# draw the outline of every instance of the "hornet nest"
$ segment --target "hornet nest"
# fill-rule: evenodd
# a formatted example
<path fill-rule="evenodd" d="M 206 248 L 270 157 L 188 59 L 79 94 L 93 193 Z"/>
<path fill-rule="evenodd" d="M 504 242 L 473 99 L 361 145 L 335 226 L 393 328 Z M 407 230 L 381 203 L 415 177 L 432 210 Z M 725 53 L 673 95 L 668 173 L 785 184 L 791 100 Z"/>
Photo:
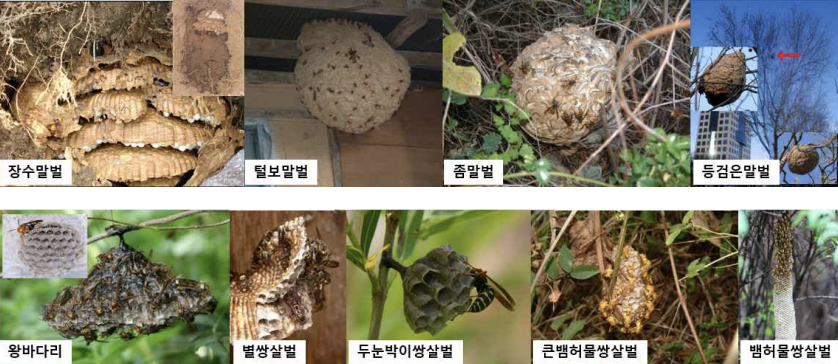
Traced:
<path fill-rule="evenodd" d="M 542 142 L 563 146 L 569 146 L 585 141 L 601 124 L 600 119 L 603 114 L 604 105 L 610 100 L 610 92 L 615 75 L 617 47 L 613 42 L 597 38 L 591 30 L 569 25 L 548 32 L 532 44 L 526 47 L 512 65 L 513 82 L 512 89 L 516 94 L 518 106 L 530 113 L 532 119 L 522 127 L 528 134 Z"/>
<path fill-rule="evenodd" d="M 330 276 L 326 268 L 336 268 L 338 263 L 332 260 L 327 246 L 321 240 L 309 240 L 306 235 L 304 217 L 298 217 L 267 233 L 255 249 L 250 269 L 245 274 L 231 275 L 231 340 L 252 340 L 283 339 L 295 332 L 305 330 L 312 325 L 312 314 L 324 308 L 326 304 L 325 286 L 330 283 Z"/>
<path fill-rule="evenodd" d="M 303 103 L 310 113 L 329 126 L 348 133 L 359 134 L 366 132 L 388 120 L 399 107 L 410 83 L 410 68 L 405 58 L 396 53 L 384 39 L 369 26 L 361 23 L 339 20 L 329 20 L 305 24 L 298 39 L 298 47 L 301 53 L 296 65 L 294 76 L 297 90 Z"/>
<path fill-rule="evenodd" d="M 82 337 L 89 343 L 116 333 L 124 340 L 129 340 L 141 334 L 151 334 L 163 330 L 178 321 L 191 322 L 198 314 L 209 314 L 214 311 L 217 303 L 208 286 L 202 282 L 183 278 L 173 274 L 166 265 L 151 262 L 140 252 L 127 245 L 120 235 L 120 245 L 98 256 L 98 263 L 94 265 L 87 278 L 75 285 L 63 288 L 51 303 L 43 307 L 42 318 L 47 324 L 66 338 Z"/>
<path fill-rule="evenodd" d="M 623 333 L 640 334 L 645 321 L 649 319 L 654 309 L 654 303 L 657 298 L 652 279 L 649 273 L 652 265 L 644 254 L 639 253 L 630 246 L 623 246 L 619 270 L 615 271 L 609 267 L 603 274 L 604 278 L 609 278 L 616 273 L 616 281 L 609 297 L 610 284 L 603 285 L 602 292 L 603 296 L 599 304 L 599 310 L 603 319 Z M 615 250 L 614 261 L 619 252 Z"/>
<path fill-rule="evenodd" d="M 706 95 L 708 103 L 715 107 L 725 106 L 736 101 L 745 89 L 745 54 L 739 50 L 722 56 L 713 62 L 699 79 L 698 89 L 699 93 Z"/>
<path fill-rule="evenodd" d="M 813 171 L 818 166 L 819 160 L 819 155 L 814 145 L 810 144 L 806 144 L 802 145 L 795 145 L 789 150 L 785 157 L 786 161 L 791 172 L 800 175 L 805 175 Z"/>

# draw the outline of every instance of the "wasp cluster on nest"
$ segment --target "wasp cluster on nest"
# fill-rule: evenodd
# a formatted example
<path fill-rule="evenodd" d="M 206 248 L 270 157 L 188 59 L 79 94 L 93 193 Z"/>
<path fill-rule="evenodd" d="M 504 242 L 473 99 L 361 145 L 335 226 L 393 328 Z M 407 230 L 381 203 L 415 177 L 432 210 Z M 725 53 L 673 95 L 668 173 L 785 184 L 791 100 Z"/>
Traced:
<path fill-rule="evenodd" d="M 591 144 L 593 132 L 600 128 L 605 104 L 609 102 L 612 84 L 615 76 L 617 47 L 612 41 L 597 38 L 592 30 L 572 25 L 568 25 L 548 32 L 523 50 L 512 65 L 513 84 L 511 89 L 517 94 L 517 105 L 531 114 L 531 120 L 523 125 L 523 129 L 530 135 L 542 142 L 563 146 L 566 152 L 573 153 L 578 143 Z"/>
<path fill-rule="evenodd" d="M 655 301 L 657 297 L 652 279 L 649 273 L 651 265 L 647 257 L 629 246 L 624 246 L 621 252 L 615 250 L 612 260 L 617 261 L 617 254 L 621 254 L 619 268 L 615 271 L 612 266 L 603 271 L 603 277 L 616 280 L 611 291 L 610 285 L 603 285 L 602 296 L 599 306 L 599 312 L 603 319 L 623 333 L 639 334 L 645 323 L 650 317 L 655 308 Z"/>
<path fill-rule="evenodd" d="M 68 3 L 64 5 L 32 5 L 46 7 L 28 21 L 43 24 L 61 20 L 73 13 L 91 14 L 79 28 L 89 27 L 87 36 L 75 34 L 65 42 L 51 34 L 30 35 L 25 32 L 25 21 L 15 25 L 14 35 L 22 38 L 22 47 L 52 49 L 56 41 L 68 48 L 59 54 L 43 54 L 22 59 L 33 64 L 30 72 L 6 73 L 0 83 L 0 90 L 15 84 L 15 92 L 4 106 L 10 113 L 0 112 L 0 125 L 11 134 L 25 131 L 32 143 L 41 151 L 35 159 L 65 159 L 73 161 L 74 182 L 78 185 L 174 186 L 179 185 L 197 186 L 221 169 L 242 145 L 243 136 L 238 104 L 228 97 L 184 97 L 173 94 L 172 83 L 171 15 L 169 3 L 151 4 L 91 3 L 90 8 Z M 9 12 L 21 12 L 23 8 L 10 8 Z M 122 23 L 131 30 L 125 34 Z"/>
<path fill-rule="evenodd" d="M 322 310 L 326 306 L 325 286 L 331 282 L 327 268 L 337 268 L 338 262 L 331 259 L 331 255 L 325 243 L 319 240 L 309 240 L 304 227 L 305 217 L 298 217 L 267 233 L 255 249 L 250 269 L 245 274 L 231 274 L 231 340 L 278 340 L 286 338 L 295 332 L 307 329 L 313 324 L 312 317 L 313 313 Z"/>
<path fill-rule="evenodd" d="M 139 335 L 156 333 L 180 321 L 191 322 L 198 314 L 209 314 L 214 311 L 217 303 L 208 286 L 202 282 L 183 278 L 172 273 L 165 264 L 151 262 L 140 252 L 129 246 L 120 238 L 120 245 L 101 254 L 86 279 L 75 285 L 63 288 L 49 305 L 43 306 L 42 319 L 65 338 L 83 337 L 87 343 L 116 334 L 124 340 L 129 340 Z"/>

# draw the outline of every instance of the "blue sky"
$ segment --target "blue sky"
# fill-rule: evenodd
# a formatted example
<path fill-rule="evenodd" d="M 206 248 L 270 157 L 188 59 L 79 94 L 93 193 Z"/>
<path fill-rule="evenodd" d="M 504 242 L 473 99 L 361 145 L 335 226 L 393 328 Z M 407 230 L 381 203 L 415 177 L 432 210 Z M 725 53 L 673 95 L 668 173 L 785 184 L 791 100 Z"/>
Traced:
<path fill-rule="evenodd" d="M 821 86 L 825 89 L 829 116 L 834 131 L 838 130 L 838 96 L 835 89 L 835 83 L 838 76 L 838 0 L 811 0 L 805 1 L 771 0 L 694 0 L 691 3 L 691 46 L 696 47 L 703 47 L 726 46 L 719 44 L 714 44 L 710 39 L 710 29 L 719 13 L 719 8 L 724 4 L 741 18 L 745 14 L 755 14 L 761 12 L 766 15 L 775 15 L 782 16 L 795 7 L 798 11 L 810 13 L 814 17 L 819 18 L 826 28 L 828 34 L 835 34 L 830 39 L 831 53 L 833 57 L 830 61 L 833 66 L 826 69 L 821 80 Z M 757 138 L 753 137 L 751 143 L 751 159 L 768 159 L 768 152 L 763 150 Z M 802 143 L 811 143 L 819 139 L 818 135 L 813 133 L 804 136 Z M 794 176 L 798 178 L 798 183 L 807 183 L 812 181 L 806 176 Z M 695 133 L 697 129 L 697 117 L 693 123 L 691 116 L 691 133 Z M 781 50 L 772 50 L 768 54 L 776 54 Z M 782 49 L 787 53 L 794 53 L 794 50 Z M 690 148 L 694 148 L 694 139 L 693 142 Z M 699 114 L 693 110 L 691 114 Z"/>

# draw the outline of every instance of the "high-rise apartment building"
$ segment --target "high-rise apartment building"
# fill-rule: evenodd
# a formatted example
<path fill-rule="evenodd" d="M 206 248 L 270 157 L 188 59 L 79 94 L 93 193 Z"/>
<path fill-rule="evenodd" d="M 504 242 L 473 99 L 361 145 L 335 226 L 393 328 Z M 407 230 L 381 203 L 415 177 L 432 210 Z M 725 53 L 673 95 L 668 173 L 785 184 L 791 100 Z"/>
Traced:
<path fill-rule="evenodd" d="M 747 120 L 745 112 L 737 111 L 701 111 L 699 122 L 694 155 L 694 159 L 716 159 L 729 160 L 750 159 L 750 142 L 751 128 Z"/>

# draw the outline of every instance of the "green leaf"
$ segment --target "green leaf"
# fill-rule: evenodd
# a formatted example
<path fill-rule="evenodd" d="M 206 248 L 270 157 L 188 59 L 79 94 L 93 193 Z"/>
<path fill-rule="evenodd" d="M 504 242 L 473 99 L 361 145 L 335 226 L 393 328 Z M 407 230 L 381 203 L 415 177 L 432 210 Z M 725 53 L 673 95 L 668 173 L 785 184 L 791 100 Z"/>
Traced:
<path fill-rule="evenodd" d="M 505 124 L 506 123 L 504 119 L 500 116 L 494 113 L 493 114 L 493 121 L 497 128 Z"/>
<path fill-rule="evenodd" d="M 454 91 L 448 89 L 444 89 L 442 93 L 442 100 L 447 103 L 450 95 L 451 99 L 451 103 L 455 105 L 462 106 L 467 102 L 467 96 L 461 94 Z"/>
<path fill-rule="evenodd" d="M 598 268 L 588 265 L 581 265 L 577 266 L 574 266 L 569 274 L 575 279 L 582 280 L 586 280 L 598 274 L 599 272 Z"/>
<path fill-rule="evenodd" d="M 377 229 L 377 225 L 381 214 L 381 210 L 372 210 L 364 212 L 364 215 L 360 241 L 361 247 L 361 251 L 364 255 L 364 257 L 368 257 L 371 244 L 373 238 Z"/>
<path fill-rule="evenodd" d="M 676 224 L 671 226 L 669 230 L 669 234 L 667 237 L 665 242 L 666 246 L 670 246 L 676 239 L 680 234 L 681 232 L 687 228 L 687 225 L 681 224 Z"/>
<path fill-rule="evenodd" d="M 500 89 L 500 85 L 495 83 L 490 83 L 492 84 L 487 84 L 483 87 L 481 95 L 482 98 L 487 99 L 492 99 L 497 98 Z"/>
<path fill-rule="evenodd" d="M 570 311 L 560 315 L 554 318 L 550 325 L 551 329 L 558 331 L 558 330 L 567 320 L 573 318 L 576 313 L 575 309 L 574 311 Z"/>
<path fill-rule="evenodd" d="M 571 322 L 563 332 L 561 339 L 564 340 L 569 340 L 576 336 L 577 333 L 581 331 L 584 327 L 586 323 L 586 319 L 581 319 L 579 320 L 575 320 Z"/>
<path fill-rule="evenodd" d="M 348 245 L 346 247 L 346 256 L 348 261 L 349 261 L 362 270 L 364 270 L 364 262 L 365 260 L 362 252 L 355 247 L 356 246 Z"/>
<path fill-rule="evenodd" d="M 404 259 L 411 256 L 414 250 L 421 228 L 424 216 L 424 210 L 417 210 L 410 213 L 404 234 L 402 243 L 403 245 L 400 256 L 399 254 L 400 259 Z"/>
<path fill-rule="evenodd" d="M 690 222 L 691 222 L 692 216 L 694 215 L 694 211 L 688 211 L 684 216 L 682 220 L 682 224 L 686 225 L 687 224 Z"/>
<path fill-rule="evenodd" d="M 509 125 L 501 125 L 498 129 L 505 140 L 506 140 L 511 144 L 520 144 L 523 140 L 520 134 Z"/>
<path fill-rule="evenodd" d="M 464 36 L 458 32 L 454 32 L 444 37 L 443 42 L 443 87 L 467 96 L 476 96 L 480 95 L 482 87 L 482 79 L 477 69 L 472 66 L 460 66 L 454 63 L 454 54 L 465 44 L 466 40 Z"/>
<path fill-rule="evenodd" d="M 493 132 L 482 136 L 483 140 L 482 146 L 482 150 L 490 154 L 496 152 L 500 146 L 501 142 L 501 136 L 498 134 Z"/>
<path fill-rule="evenodd" d="M 698 259 L 694 260 L 688 265 L 687 269 L 687 273 L 685 277 L 686 278 L 693 278 L 697 276 L 698 276 L 699 272 L 704 269 L 706 265 L 703 261 L 703 259 Z"/>
<path fill-rule="evenodd" d="M 547 265 L 547 273 L 550 278 L 554 280 L 558 279 L 559 277 L 560 271 L 559 264 L 555 264 L 555 259 L 551 257 L 548 262 Z"/>
<path fill-rule="evenodd" d="M 430 220 L 424 222 L 421 230 L 420 231 L 419 240 L 425 240 L 434 235 L 443 231 L 445 231 L 452 226 L 458 224 L 462 224 L 481 219 L 498 212 L 495 210 L 467 210 L 456 214 Z"/>
<path fill-rule="evenodd" d="M 571 273 L 573 261 L 573 256 L 572 252 L 566 245 L 562 245 L 559 250 L 558 255 L 558 263 L 561 269 L 567 273 Z"/>
<path fill-rule="evenodd" d="M 512 80 L 507 73 L 502 73 L 500 79 L 500 80 L 501 85 L 507 88 L 511 87 L 512 83 Z"/>

